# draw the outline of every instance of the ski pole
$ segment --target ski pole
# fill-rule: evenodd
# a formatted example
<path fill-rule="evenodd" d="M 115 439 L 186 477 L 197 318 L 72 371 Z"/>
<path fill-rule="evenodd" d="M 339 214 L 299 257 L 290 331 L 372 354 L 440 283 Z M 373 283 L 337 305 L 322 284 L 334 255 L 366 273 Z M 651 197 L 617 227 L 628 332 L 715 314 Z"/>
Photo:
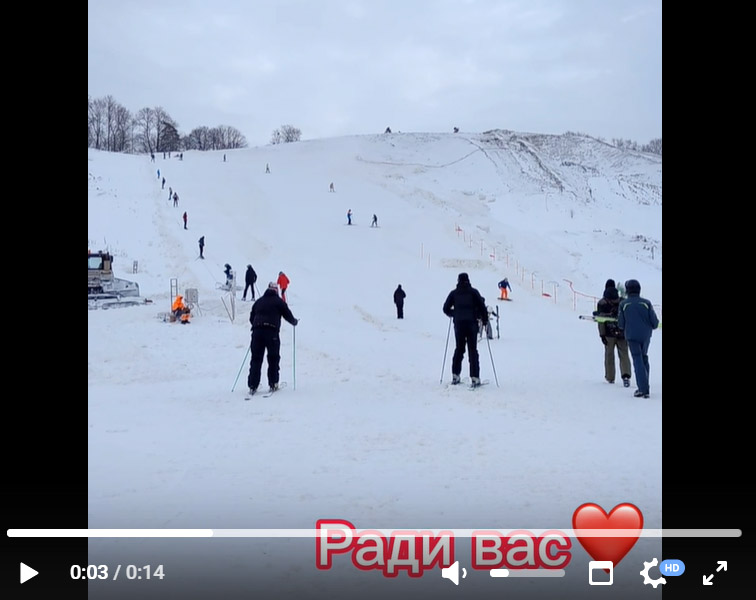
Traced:
<path fill-rule="evenodd" d="M 246 351 L 244 359 L 240 367 L 239 371 L 237 375 L 231 391 L 232 392 L 234 391 L 240 375 L 243 368 L 246 363 L 246 361 L 247 357 L 250 352 L 251 348 L 251 341 Z"/>
<path fill-rule="evenodd" d="M 448 328 L 446 342 L 444 356 L 442 365 L 442 369 L 440 383 L 444 382 L 443 381 L 443 374 L 445 366 L 445 362 L 448 349 L 448 346 L 450 334 L 452 319 L 450 316 L 449 321 L 449 326 Z"/>
<path fill-rule="evenodd" d="M 292 362 L 293 368 L 293 389 L 296 390 L 296 325 L 293 328 L 293 358 Z"/>
<path fill-rule="evenodd" d="M 499 384 L 496 372 L 490 344 L 490 341 L 487 337 L 487 342 L 493 370 L 496 383 L 497 387 L 499 387 Z"/>

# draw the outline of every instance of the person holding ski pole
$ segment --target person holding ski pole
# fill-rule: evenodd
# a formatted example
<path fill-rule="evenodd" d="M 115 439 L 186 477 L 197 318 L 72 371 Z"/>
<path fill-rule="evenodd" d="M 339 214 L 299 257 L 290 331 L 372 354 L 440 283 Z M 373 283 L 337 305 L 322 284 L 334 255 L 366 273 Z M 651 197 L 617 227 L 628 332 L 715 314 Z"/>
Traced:
<path fill-rule="evenodd" d="M 250 368 L 248 376 L 248 386 L 250 395 L 255 394 L 260 383 L 263 359 L 266 352 L 268 365 L 267 376 L 270 393 L 279 390 L 280 351 L 280 339 L 279 335 L 282 317 L 295 328 L 299 321 L 293 315 L 287 304 L 278 295 L 278 285 L 274 282 L 270 282 L 267 289 L 259 299 L 253 304 L 249 318 L 252 329 L 251 340 L 251 353 Z"/>
<path fill-rule="evenodd" d="M 478 319 L 488 322 L 488 312 L 484 301 L 478 290 L 472 287 L 467 273 L 459 273 L 456 287 L 449 294 L 443 305 L 443 313 L 453 319 L 456 346 L 452 359 L 452 384 L 459 384 L 463 357 L 467 348 L 472 387 L 481 386 L 480 373 L 479 354 L 477 349 Z"/>

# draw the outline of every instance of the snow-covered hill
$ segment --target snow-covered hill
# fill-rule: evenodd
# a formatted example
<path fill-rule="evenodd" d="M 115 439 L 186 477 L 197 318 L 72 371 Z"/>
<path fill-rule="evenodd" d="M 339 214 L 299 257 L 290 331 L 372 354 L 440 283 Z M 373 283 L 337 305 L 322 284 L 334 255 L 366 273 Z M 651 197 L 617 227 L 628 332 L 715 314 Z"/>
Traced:
<path fill-rule="evenodd" d="M 221 152 L 189 152 L 169 158 L 88 152 L 89 248 L 114 252 L 116 276 L 135 281 L 151 305 L 89 313 L 89 527 L 222 528 L 313 528 L 319 518 L 343 518 L 361 529 L 570 529 L 573 510 L 588 501 L 610 508 L 627 501 L 642 509 L 647 528 L 661 528 L 661 469 L 662 333 L 656 331 L 651 346 L 651 399 L 638 401 L 629 390 L 603 381 L 603 349 L 594 324 L 576 319 L 591 310 L 607 279 L 637 278 L 662 317 L 661 157 L 619 150 L 584 135 L 549 136 L 496 130 L 479 134 L 406 133 L 336 138 Z M 434 573 L 412 583 L 354 569 L 347 556 L 336 556 L 333 571 L 315 570 L 314 540 L 269 541 L 217 540 L 210 557 L 200 541 L 163 541 L 141 550 L 170 565 L 200 598 L 222 574 L 266 573 L 257 585 L 275 587 L 285 598 L 368 585 L 380 596 L 410 587 L 449 598 L 459 591 Z M 246 264 L 255 266 L 260 290 L 282 270 L 290 277 L 289 301 L 299 327 L 282 326 L 282 378 L 289 386 L 271 399 L 245 401 L 250 305 L 217 289 L 228 262 L 242 279 Z M 479 345 L 482 375 L 492 383 L 479 391 L 448 387 L 453 336 L 440 307 L 462 270 L 500 314 L 499 337 Z M 659 538 L 642 538 L 616 569 L 611 598 L 639 591 L 637 563 L 659 552 Z M 200 299 L 189 327 L 164 322 L 157 316 L 169 309 L 172 289 L 197 288 Z M 560 589 L 584 592 L 587 554 L 573 538 L 573 559 Z M 139 549 L 136 540 L 92 540 L 91 553 L 119 559 Z M 391 296 L 398 283 L 406 290 L 405 319 L 397 320 Z M 488 592 L 502 585 L 476 572 L 465 586 Z M 512 284 L 512 302 L 497 302 L 496 283 L 506 275 Z M 518 580 L 506 588 L 525 593 L 550 582 Z M 213 576 L 205 581 L 196 568 L 199 554 L 213 565 Z M 469 539 L 457 541 L 458 560 L 470 565 Z M 205 236 L 205 260 L 198 259 L 198 237 Z M 179 207 L 168 201 L 168 187 L 180 194 Z M 347 226 L 346 210 L 352 209 L 354 226 Z M 380 227 L 369 227 L 375 213 Z"/>

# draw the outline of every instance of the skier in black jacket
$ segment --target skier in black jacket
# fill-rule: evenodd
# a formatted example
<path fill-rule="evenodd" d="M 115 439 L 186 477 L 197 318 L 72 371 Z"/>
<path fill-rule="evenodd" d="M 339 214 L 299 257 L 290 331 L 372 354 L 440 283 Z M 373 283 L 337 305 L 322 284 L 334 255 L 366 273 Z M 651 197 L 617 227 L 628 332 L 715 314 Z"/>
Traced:
<path fill-rule="evenodd" d="M 274 282 L 270 282 L 268 288 L 258 300 L 253 304 L 249 319 L 252 327 L 251 344 L 251 359 L 248 377 L 248 385 L 250 394 L 254 394 L 257 390 L 261 379 L 261 371 L 263 359 L 266 351 L 268 366 L 267 375 L 270 392 L 278 390 L 279 380 L 280 348 L 280 339 L 279 334 L 282 317 L 295 327 L 298 321 L 293 315 L 288 306 L 278 295 L 278 287 Z"/>
<path fill-rule="evenodd" d="M 251 292 L 251 300 L 254 301 L 255 299 L 255 292 L 254 285 L 257 279 L 257 275 L 252 266 L 247 264 L 247 269 L 245 275 L 245 287 L 243 292 L 242 301 L 246 300 L 247 290 L 249 289 Z"/>
<path fill-rule="evenodd" d="M 488 322 L 488 312 L 484 301 L 478 290 L 472 287 L 467 273 L 459 273 L 457 287 L 450 292 L 443 306 L 443 313 L 453 318 L 456 345 L 452 360 L 452 384 L 459 384 L 462 362 L 466 347 L 468 352 L 471 382 L 474 387 L 480 385 L 480 374 L 479 355 L 477 350 L 478 320 L 480 319 L 484 324 Z"/>
<path fill-rule="evenodd" d="M 397 319 L 403 319 L 403 309 L 404 301 L 406 294 L 402 288 L 400 283 L 397 288 L 394 292 L 393 296 L 397 311 Z"/>

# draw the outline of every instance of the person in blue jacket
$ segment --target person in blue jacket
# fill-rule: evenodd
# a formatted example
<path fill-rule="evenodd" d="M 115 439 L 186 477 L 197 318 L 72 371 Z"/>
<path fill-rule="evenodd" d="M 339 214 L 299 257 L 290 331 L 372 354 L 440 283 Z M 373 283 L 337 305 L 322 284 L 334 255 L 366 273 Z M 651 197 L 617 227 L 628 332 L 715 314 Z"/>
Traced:
<path fill-rule="evenodd" d="M 633 278 L 625 282 L 625 290 L 626 296 L 620 303 L 618 314 L 618 328 L 624 332 L 632 359 L 638 389 L 634 393 L 635 397 L 648 398 L 650 394 L 649 385 L 649 367 L 648 352 L 653 330 L 658 328 L 659 320 L 650 301 L 640 296 L 641 287 L 639 282 Z"/>
<path fill-rule="evenodd" d="M 511 285 L 506 277 L 498 283 L 498 287 L 500 291 L 500 300 L 508 300 L 508 291 L 511 291 Z"/>

